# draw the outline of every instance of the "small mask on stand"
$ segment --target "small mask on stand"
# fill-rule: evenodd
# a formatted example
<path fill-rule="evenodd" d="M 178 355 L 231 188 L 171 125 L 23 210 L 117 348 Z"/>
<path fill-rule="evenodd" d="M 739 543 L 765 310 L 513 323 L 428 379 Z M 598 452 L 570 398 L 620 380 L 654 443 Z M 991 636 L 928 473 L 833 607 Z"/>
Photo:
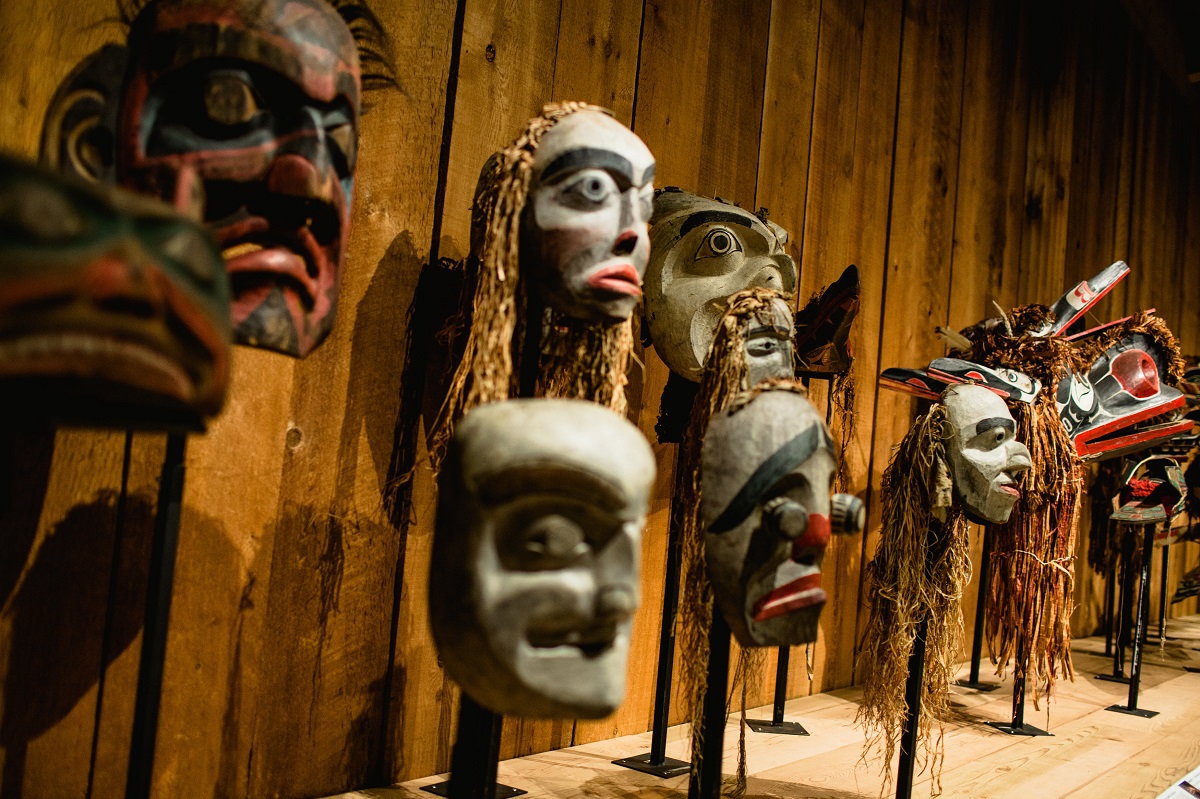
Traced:
<path fill-rule="evenodd" d="M 629 319 L 641 296 L 641 283 L 650 253 L 648 225 L 653 209 L 654 157 L 639 137 L 619 122 L 601 111 L 586 109 L 564 117 L 545 133 L 534 156 L 532 180 L 523 220 L 522 262 L 529 267 L 546 304 L 563 315 L 585 321 L 609 324 Z"/>
<path fill-rule="evenodd" d="M 9 156 L 0 156 L 0 365 L 0 378 L 18 382 L 6 392 L 35 411 L 68 423 L 149 429 L 203 429 L 203 420 L 221 409 L 229 377 L 230 307 L 228 280 L 209 231 L 159 201 L 111 187 L 70 179 Z"/>
<path fill-rule="evenodd" d="M 645 281 L 645 313 L 656 352 L 674 373 L 695 383 L 701 379 L 703 363 L 730 295 L 751 287 L 769 288 L 788 296 L 795 292 L 798 279 L 797 266 L 785 250 L 788 234 L 781 228 L 731 204 L 670 188 L 657 193 L 651 231 L 651 255 Z"/>
<path fill-rule="evenodd" d="M 133 22 L 128 42 L 130 63 L 119 117 L 117 171 L 120 182 L 143 193 L 173 199 L 198 181 L 207 199 L 205 218 L 215 232 L 233 285 L 233 318 L 238 342 L 303 357 L 321 343 L 333 327 L 348 240 L 360 120 L 361 73 L 359 47 L 342 15 L 326 0 L 149 0 Z M 355 24 L 361 29 L 380 33 L 369 11 L 353 5 Z"/>
<path fill-rule="evenodd" d="M 981 524 L 1006 522 L 1020 496 L 1016 478 L 1031 467 L 1030 455 L 1025 445 L 1016 440 L 1016 424 L 1004 400 L 990 389 L 980 385 L 958 384 L 947 389 L 942 399 L 946 412 L 947 428 L 946 451 L 955 494 L 969 519 Z"/>
<path fill-rule="evenodd" d="M 714 416 L 707 429 L 702 452 L 701 518 L 704 526 L 707 566 L 716 604 L 741 646 L 796 645 L 816 641 L 819 617 L 827 597 L 821 586 L 821 566 L 831 533 L 856 532 L 863 528 L 863 503 L 848 495 L 829 496 L 838 457 L 826 426 L 803 392 L 789 383 L 766 386 L 738 397 L 727 411 Z"/>
<path fill-rule="evenodd" d="M 576 400 L 526 399 L 492 403 L 473 410 L 459 423 L 439 476 L 439 499 L 430 584 L 431 626 L 446 671 L 481 705 L 500 714 L 552 718 L 600 718 L 614 711 L 623 698 L 632 615 L 639 602 L 640 539 L 656 469 L 652 453 L 642 434 L 623 418 L 595 404 Z"/>

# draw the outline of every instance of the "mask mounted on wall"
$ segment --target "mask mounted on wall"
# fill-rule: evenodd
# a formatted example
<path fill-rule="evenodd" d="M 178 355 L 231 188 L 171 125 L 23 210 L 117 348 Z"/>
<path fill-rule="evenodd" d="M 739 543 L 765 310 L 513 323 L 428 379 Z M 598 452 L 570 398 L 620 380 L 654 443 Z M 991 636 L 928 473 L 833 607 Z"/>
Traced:
<path fill-rule="evenodd" d="M 861 290 L 861 284 L 857 267 L 850 264 L 835 282 L 827 287 L 795 315 L 797 361 L 799 365 L 797 372 L 798 376 L 830 379 L 849 371 L 853 362 L 849 339 L 853 322 L 858 313 Z"/>
<path fill-rule="evenodd" d="M 470 412 L 459 422 L 439 475 L 439 499 L 430 582 L 431 625 L 440 656 L 448 673 L 482 706 L 501 714 L 553 718 L 600 718 L 614 711 L 623 697 L 632 616 L 639 602 L 640 538 L 656 468 L 651 449 L 637 428 L 609 410 L 578 400 L 524 399 L 486 404 Z"/>
<path fill-rule="evenodd" d="M 0 154 L 0 369 L 0 376 L 11 384 L 8 395 L 28 404 L 32 411 L 74 424 L 151 429 L 202 429 L 204 420 L 222 407 L 229 377 L 230 309 L 228 281 L 209 231 L 160 202 L 121 190 L 71 179 Z"/>
<path fill-rule="evenodd" d="M 770 288 L 788 297 L 795 292 L 799 274 L 794 261 L 786 252 L 787 233 L 779 226 L 731 204 L 670 188 L 657 192 L 651 228 L 651 255 L 645 281 L 645 316 L 656 351 L 673 372 L 695 383 L 700 380 L 704 361 L 729 296 L 741 290 L 754 287 Z"/>
<path fill-rule="evenodd" d="M 207 199 L 205 217 L 222 249 L 233 292 L 233 317 L 237 342 L 303 357 L 321 343 L 333 327 L 348 241 L 360 118 L 361 71 L 358 45 L 346 22 L 326 0 L 149 0 L 133 22 L 128 41 L 130 63 L 120 108 L 117 160 L 119 181 L 140 192 L 173 200 L 198 183 Z"/>
<path fill-rule="evenodd" d="M 648 225 L 653 209 L 654 157 L 639 137 L 610 115 L 589 108 L 564 117 L 545 133 L 534 155 L 532 179 L 523 216 L 522 269 L 529 269 L 546 305 L 566 316 L 589 322 L 611 324 L 629 319 L 641 296 L 641 283 L 650 253 Z"/>
<path fill-rule="evenodd" d="M 710 421 L 702 449 L 701 519 L 705 530 L 705 553 L 716 604 L 741 646 L 796 645 L 816 641 L 818 620 L 827 597 L 821 586 L 821 566 L 831 533 L 860 532 L 864 519 L 862 501 L 848 495 L 829 496 L 838 456 L 824 423 L 804 394 L 781 386 L 748 393 Z"/>

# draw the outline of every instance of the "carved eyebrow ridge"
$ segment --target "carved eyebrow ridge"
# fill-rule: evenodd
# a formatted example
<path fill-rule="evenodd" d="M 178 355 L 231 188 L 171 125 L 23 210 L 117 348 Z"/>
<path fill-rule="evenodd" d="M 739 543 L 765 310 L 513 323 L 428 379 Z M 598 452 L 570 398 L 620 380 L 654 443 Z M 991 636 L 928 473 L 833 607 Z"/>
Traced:
<path fill-rule="evenodd" d="M 1015 435 L 1016 429 L 1015 423 L 1012 419 L 1001 417 L 991 417 L 979 421 L 976 426 L 976 434 L 978 435 L 997 427 L 1002 427 Z"/>
<path fill-rule="evenodd" d="M 607 169 L 625 178 L 630 185 L 640 187 L 653 177 L 655 165 L 652 164 L 644 170 L 641 182 L 637 181 L 630 161 L 620 154 L 610 150 L 600 148 L 582 147 L 563 153 L 548 165 L 541 174 L 540 180 L 546 182 L 563 172 L 586 167 Z"/>
<path fill-rule="evenodd" d="M 741 225 L 747 228 L 752 228 L 753 224 L 750 218 L 735 212 L 720 210 L 702 210 L 691 215 L 685 220 L 680 229 L 679 236 L 683 236 L 693 229 L 701 225 L 713 222 L 723 222 Z"/>
<path fill-rule="evenodd" d="M 750 329 L 747 333 L 747 337 L 752 337 L 760 335 L 768 334 L 784 338 L 790 338 L 792 331 L 781 326 L 772 325 L 770 326 L 758 326 Z"/>

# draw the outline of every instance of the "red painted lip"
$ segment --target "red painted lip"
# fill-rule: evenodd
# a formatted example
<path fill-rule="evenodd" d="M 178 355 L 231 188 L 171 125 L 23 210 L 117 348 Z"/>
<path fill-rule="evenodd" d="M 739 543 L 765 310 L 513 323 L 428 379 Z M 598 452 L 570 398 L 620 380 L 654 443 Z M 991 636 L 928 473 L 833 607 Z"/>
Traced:
<path fill-rule="evenodd" d="M 1020 497 L 1020 492 L 1018 488 L 1014 485 L 1003 485 L 999 486 L 1001 490 L 1012 495 L 1016 497 Z"/>
<path fill-rule="evenodd" d="M 253 244 L 260 246 L 260 250 L 245 253 L 226 260 L 226 269 L 231 276 L 241 274 L 280 275 L 290 278 L 304 304 L 309 307 L 314 306 L 319 291 L 318 278 L 331 268 L 329 256 L 308 228 L 283 232 L 272 230 L 270 221 L 262 217 L 250 217 L 223 227 L 216 233 L 223 252 L 240 245 Z"/>
<path fill-rule="evenodd" d="M 796 579 L 774 590 L 756 602 L 752 612 L 753 619 L 760 622 L 806 608 L 826 603 L 827 597 L 826 593 L 820 586 L 820 573 L 819 572 Z"/>
<path fill-rule="evenodd" d="M 636 268 L 630 262 L 624 261 L 602 267 L 588 277 L 587 282 L 589 287 L 632 296 L 640 296 L 642 292 L 640 284 L 641 280 Z"/>

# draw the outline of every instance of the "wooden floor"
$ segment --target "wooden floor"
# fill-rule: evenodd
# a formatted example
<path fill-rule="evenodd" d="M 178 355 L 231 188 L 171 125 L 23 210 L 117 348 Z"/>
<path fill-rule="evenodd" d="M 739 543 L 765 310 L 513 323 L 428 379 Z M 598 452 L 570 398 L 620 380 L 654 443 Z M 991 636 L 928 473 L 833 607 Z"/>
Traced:
<path fill-rule="evenodd" d="M 1200 666 L 1200 615 L 1170 622 L 1164 647 L 1147 646 L 1139 707 L 1161 712 L 1150 720 L 1104 710 L 1111 704 L 1126 702 L 1128 686 L 1094 679 L 1094 675 L 1111 672 L 1111 660 L 1103 657 L 1103 639 L 1088 639 L 1075 642 L 1076 681 L 1061 681 L 1054 701 L 1036 712 L 1030 703 L 1025 722 L 1050 730 L 1052 737 L 1010 737 L 983 724 L 1008 719 L 1011 712 L 1011 683 L 989 694 L 955 688 L 955 721 L 947 727 L 943 796 L 1000 799 L 1123 799 L 1137 797 L 1155 798 L 1200 762 L 1200 674 L 1186 671 L 1185 666 Z M 747 733 L 749 783 L 746 796 L 828 799 L 877 799 L 883 786 L 877 763 L 861 763 L 863 736 L 852 723 L 860 690 L 847 689 L 788 702 L 787 719 L 801 722 L 812 734 L 808 737 Z M 527 790 L 529 799 L 679 799 L 687 794 L 687 776 L 665 781 L 612 765 L 611 760 L 648 751 L 648 733 L 502 762 L 499 767 L 500 782 Z M 442 779 L 432 776 L 389 788 L 347 793 L 342 799 L 428 799 L 432 795 L 417 788 Z M 671 728 L 667 755 L 686 758 L 686 727 Z M 731 721 L 726 730 L 725 771 L 734 770 L 738 727 Z M 919 774 L 913 796 L 930 795 L 929 776 Z"/>

